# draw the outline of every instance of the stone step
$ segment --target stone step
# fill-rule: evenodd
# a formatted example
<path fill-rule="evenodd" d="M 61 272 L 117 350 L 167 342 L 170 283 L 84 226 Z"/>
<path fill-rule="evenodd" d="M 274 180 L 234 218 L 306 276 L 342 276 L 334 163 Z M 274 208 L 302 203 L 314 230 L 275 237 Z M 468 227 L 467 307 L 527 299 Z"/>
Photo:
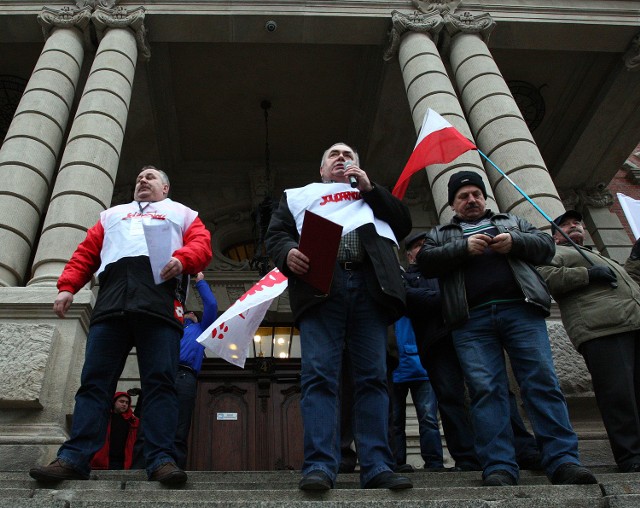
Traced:
<path fill-rule="evenodd" d="M 339 475 L 335 490 L 319 493 L 302 492 L 296 487 L 301 474 L 296 471 L 248 472 L 189 472 L 189 481 L 180 488 L 169 488 L 158 483 L 147 481 L 144 471 L 94 471 L 89 481 L 66 481 L 46 486 L 29 478 L 27 472 L 0 472 L 0 507 L 23 508 L 98 508 L 118 506 L 137 506 L 141 508 L 238 507 L 243 506 L 261 508 L 308 508 L 311 503 L 322 502 L 322 507 L 361 507 L 490 508 L 624 508 L 640 506 L 640 473 L 618 474 L 613 466 L 594 469 L 599 481 L 597 485 L 552 486 L 542 473 L 524 471 L 518 487 L 481 487 L 480 472 L 418 472 L 410 475 L 414 483 L 414 489 L 399 491 L 359 489 L 358 474 Z"/>

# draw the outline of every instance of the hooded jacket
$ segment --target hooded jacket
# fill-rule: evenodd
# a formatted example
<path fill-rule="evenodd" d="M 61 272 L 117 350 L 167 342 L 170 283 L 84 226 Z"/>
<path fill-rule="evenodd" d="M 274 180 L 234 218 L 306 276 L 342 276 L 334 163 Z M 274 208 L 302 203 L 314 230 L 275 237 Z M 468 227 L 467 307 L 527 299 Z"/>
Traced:
<path fill-rule="evenodd" d="M 124 470 L 130 469 L 133 461 L 133 449 L 137 438 L 137 434 L 140 420 L 134 415 L 130 404 L 128 410 L 119 415 L 130 424 L 125 444 L 124 455 Z M 111 431 L 111 418 L 109 418 L 105 443 L 101 449 L 95 454 L 91 462 L 92 469 L 104 470 L 109 469 L 110 439 Z M 132 400 L 127 392 L 116 392 L 112 400 L 112 407 L 118 397 L 125 396 Z M 113 415 L 113 408 L 109 415 Z"/>

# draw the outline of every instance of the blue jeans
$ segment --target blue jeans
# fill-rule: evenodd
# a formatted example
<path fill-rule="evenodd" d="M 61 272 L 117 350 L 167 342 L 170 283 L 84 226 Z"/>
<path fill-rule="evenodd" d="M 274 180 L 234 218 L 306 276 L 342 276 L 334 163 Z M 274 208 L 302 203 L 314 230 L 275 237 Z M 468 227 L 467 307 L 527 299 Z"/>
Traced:
<path fill-rule="evenodd" d="M 76 395 L 71 436 L 58 450 L 58 457 L 84 475 L 90 473 L 90 459 L 104 444 L 113 395 L 130 350 L 136 347 L 142 390 L 144 397 L 144 450 L 147 471 L 149 475 L 163 464 L 175 460 L 174 443 L 178 414 L 175 381 L 179 352 L 179 343 L 182 333 L 179 328 L 157 318 L 140 313 L 131 313 L 107 319 L 91 326 L 87 339 L 85 359 L 81 377 L 81 385 Z"/>
<path fill-rule="evenodd" d="M 335 482 L 340 459 L 339 390 L 343 351 L 348 354 L 352 371 L 354 398 L 352 425 L 360 466 L 360 481 L 362 486 L 379 473 L 392 470 L 394 462 L 388 445 L 388 410 L 389 404 L 386 379 L 386 349 L 388 320 L 384 309 L 375 303 L 367 292 L 363 271 L 347 271 L 337 267 L 334 276 L 332 292 L 328 299 L 304 312 L 300 320 L 301 344 L 301 410 L 304 428 L 304 452 L 303 475 L 315 470 L 322 470 Z M 346 341 L 347 349 L 342 348 Z"/>
<path fill-rule="evenodd" d="M 392 387 L 393 399 L 393 444 L 392 449 L 397 465 L 406 464 L 406 398 L 410 391 L 415 406 L 419 427 L 420 449 L 425 468 L 443 468 L 443 452 L 437 414 L 438 406 L 435 394 L 428 380 L 417 381 L 400 383 L 394 383 Z"/>
<path fill-rule="evenodd" d="M 522 399 L 541 450 L 542 464 L 550 477 L 559 466 L 565 463 L 579 464 L 577 437 L 570 423 L 565 399 L 562 393 L 555 373 L 545 321 L 539 311 L 528 303 L 512 303 L 492 305 L 471 311 L 469 319 L 463 326 L 452 332 L 454 344 L 469 387 L 471 398 L 471 412 L 475 435 L 476 451 L 485 476 L 496 470 L 506 470 L 517 479 L 519 475 L 514 448 L 514 437 L 510 419 L 510 408 L 508 382 L 503 347 L 509 356 L 513 371 L 521 390 Z"/>

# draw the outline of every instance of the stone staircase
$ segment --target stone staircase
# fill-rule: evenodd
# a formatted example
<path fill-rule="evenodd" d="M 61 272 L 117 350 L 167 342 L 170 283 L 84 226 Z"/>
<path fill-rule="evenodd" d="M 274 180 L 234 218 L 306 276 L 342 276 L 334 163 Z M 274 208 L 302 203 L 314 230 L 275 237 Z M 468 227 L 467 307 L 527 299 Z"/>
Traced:
<path fill-rule="evenodd" d="M 158 508 L 233 507 L 308 507 L 313 503 L 323 502 L 322 507 L 374 507 L 473 508 L 488 507 L 511 508 L 623 508 L 640 507 L 640 473 L 620 474 L 611 465 L 592 468 L 599 481 L 598 485 L 570 486 L 552 486 L 542 473 L 523 471 L 518 487 L 481 487 L 480 472 L 448 472 L 432 473 L 421 471 L 410 474 L 415 486 L 410 491 L 360 490 L 357 474 L 339 475 L 336 488 L 325 493 L 309 493 L 298 490 L 297 486 L 300 474 L 296 471 L 242 472 L 189 472 L 189 480 L 182 488 L 167 488 L 155 482 L 148 482 L 143 471 L 94 471 L 89 481 L 67 481 L 51 486 L 42 485 L 31 479 L 26 472 L 0 472 L 0 508 L 96 508 L 119 507 Z"/>

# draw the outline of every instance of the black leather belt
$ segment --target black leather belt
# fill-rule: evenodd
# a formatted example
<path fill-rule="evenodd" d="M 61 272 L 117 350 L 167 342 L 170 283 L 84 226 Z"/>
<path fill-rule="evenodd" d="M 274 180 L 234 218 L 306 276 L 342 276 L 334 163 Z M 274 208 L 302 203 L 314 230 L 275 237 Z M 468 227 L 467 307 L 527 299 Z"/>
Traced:
<path fill-rule="evenodd" d="M 344 262 L 338 262 L 338 265 L 344 270 L 349 271 L 353 271 L 362 269 L 364 263 L 360 262 L 350 261 L 346 261 Z"/>
<path fill-rule="evenodd" d="M 190 367 L 185 365 L 179 364 L 178 369 L 178 370 L 182 370 L 187 371 L 191 373 L 195 376 L 197 376 L 197 375 L 194 369 Z"/>

